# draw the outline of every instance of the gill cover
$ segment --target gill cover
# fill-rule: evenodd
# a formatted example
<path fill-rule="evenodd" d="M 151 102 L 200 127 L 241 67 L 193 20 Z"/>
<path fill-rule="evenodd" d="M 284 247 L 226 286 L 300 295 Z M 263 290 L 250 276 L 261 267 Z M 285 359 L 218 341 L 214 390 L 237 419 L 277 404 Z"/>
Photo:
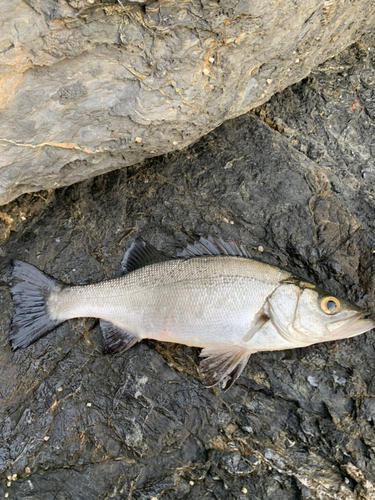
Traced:
<path fill-rule="evenodd" d="M 268 315 L 271 321 L 281 336 L 287 341 L 293 343 L 295 347 L 303 347 L 311 344 L 311 335 L 309 331 L 296 331 L 295 326 L 295 322 L 298 306 L 300 296 L 302 292 L 301 288 L 293 283 L 286 282 L 279 285 L 272 295 L 267 299 L 267 303 L 265 307 L 265 311 Z"/>

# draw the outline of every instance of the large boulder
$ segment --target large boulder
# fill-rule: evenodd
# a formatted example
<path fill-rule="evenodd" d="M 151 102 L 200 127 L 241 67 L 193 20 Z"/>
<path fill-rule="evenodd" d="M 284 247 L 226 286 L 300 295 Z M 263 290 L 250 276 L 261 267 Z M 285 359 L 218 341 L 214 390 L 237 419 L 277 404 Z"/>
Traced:
<path fill-rule="evenodd" d="M 2 4 L 2 25 L 0 45 L 0 147 L 0 204 L 4 204 L 23 193 L 66 185 L 155 156 L 187 146 L 228 119 L 242 114 L 268 100 L 271 95 L 302 79 L 320 63 L 342 50 L 373 24 L 375 5 L 372 0 L 301 0 L 266 1 L 250 0 L 203 1 L 198 0 L 122 1 L 82 0 L 78 1 L 4 0 Z"/>
<path fill-rule="evenodd" d="M 12 354 L 7 340 L 12 306 L 7 284 L 11 256 L 31 262 L 58 279 L 75 284 L 99 281 L 120 275 L 120 263 L 126 243 L 139 234 L 164 251 L 174 253 L 199 234 L 213 233 L 245 243 L 255 258 L 279 266 L 374 311 L 375 206 L 373 149 L 375 97 L 373 36 L 368 36 L 322 67 L 309 78 L 275 96 L 262 108 L 226 123 L 183 152 L 176 152 L 66 188 L 21 196 L 0 211 L 0 497 L 15 500 L 179 499 L 346 500 L 373 500 L 375 493 L 375 402 L 375 344 L 373 331 L 352 339 L 281 352 L 253 354 L 243 374 L 229 392 L 204 388 L 198 369 L 198 349 L 146 341 L 119 355 L 103 356 L 98 322 L 92 319 L 69 321 L 29 348 Z"/>

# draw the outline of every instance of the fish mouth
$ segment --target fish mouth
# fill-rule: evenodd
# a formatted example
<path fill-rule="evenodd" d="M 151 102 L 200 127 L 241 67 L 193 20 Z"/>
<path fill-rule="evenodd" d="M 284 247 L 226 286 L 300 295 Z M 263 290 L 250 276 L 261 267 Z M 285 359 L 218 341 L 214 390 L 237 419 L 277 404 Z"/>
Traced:
<path fill-rule="evenodd" d="M 370 330 L 375 327 L 375 319 L 371 318 L 369 313 L 361 311 L 353 315 L 351 318 L 330 322 L 326 327 L 334 339 L 349 338 L 366 332 Z"/>

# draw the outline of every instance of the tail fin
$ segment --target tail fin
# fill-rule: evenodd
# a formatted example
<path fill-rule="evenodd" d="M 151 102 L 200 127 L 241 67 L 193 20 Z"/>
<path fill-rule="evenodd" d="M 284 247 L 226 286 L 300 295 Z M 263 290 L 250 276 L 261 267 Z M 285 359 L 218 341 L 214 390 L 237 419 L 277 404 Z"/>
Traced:
<path fill-rule="evenodd" d="M 61 321 L 50 316 L 48 309 L 47 301 L 51 291 L 60 289 L 62 286 L 32 265 L 18 260 L 13 260 L 12 276 L 15 278 L 10 285 L 10 290 L 13 300 L 14 312 L 9 338 L 13 351 L 27 347 L 55 328 Z"/>

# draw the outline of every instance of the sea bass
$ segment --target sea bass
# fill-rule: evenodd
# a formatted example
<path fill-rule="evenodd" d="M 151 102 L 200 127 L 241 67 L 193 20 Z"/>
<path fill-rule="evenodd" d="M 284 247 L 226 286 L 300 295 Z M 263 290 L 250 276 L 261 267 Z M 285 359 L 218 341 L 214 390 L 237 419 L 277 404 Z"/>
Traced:
<path fill-rule="evenodd" d="M 284 270 L 252 259 L 244 246 L 210 237 L 203 238 L 186 248 L 183 258 L 170 258 L 138 236 L 126 252 L 122 264 L 124 275 L 119 278 L 83 286 L 71 286 L 52 279 L 33 266 L 18 260 L 13 261 L 11 292 L 15 309 L 9 337 L 13 350 L 25 348 L 66 320 L 81 317 L 99 317 L 106 352 L 112 353 L 124 351 L 143 339 L 152 339 L 203 348 L 201 366 L 205 376 L 205 383 L 208 387 L 221 383 L 224 390 L 229 389 L 241 374 L 251 354 L 259 351 L 280 350 L 308 346 L 316 343 L 352 337 L 373 329 L 375 322 L 366 312 L 344 300 L 331 295 Z"/>

